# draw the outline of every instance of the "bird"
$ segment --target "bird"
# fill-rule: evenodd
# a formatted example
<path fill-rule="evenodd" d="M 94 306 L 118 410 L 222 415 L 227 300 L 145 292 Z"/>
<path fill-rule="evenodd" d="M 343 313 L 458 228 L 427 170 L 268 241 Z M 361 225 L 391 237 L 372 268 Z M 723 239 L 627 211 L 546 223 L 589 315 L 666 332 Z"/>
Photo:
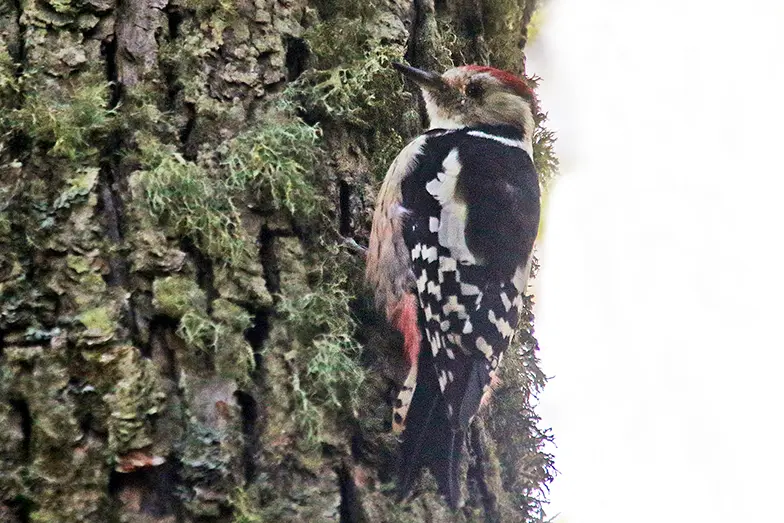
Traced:
<path fill-rule="evenodd" d="M 460 463 L 465 436 L 481 405 L 487 401 L 504 353 L 514 334 L 523 303 L 540 217 L 540 186 L 533 161 L 536 97 L 527 83 L 514 74 L 488 66 L 466 65 L 452 68 L 441 74 L 394 62 L 393 67 L 421 89 L 430 128 L 402 148 L 388 170 L 377 196 L 368 248 L 365 278 L 374 295 L 374 303 L 403 336 L 403 351 L 409 370 L 393 407 L 393 430 L 402 435 L 397 468 L 397 487 L 400 500 L 408 496 L 423 467 L 431 469 L 440 490 L 452 510 L 461 506 Z"/>

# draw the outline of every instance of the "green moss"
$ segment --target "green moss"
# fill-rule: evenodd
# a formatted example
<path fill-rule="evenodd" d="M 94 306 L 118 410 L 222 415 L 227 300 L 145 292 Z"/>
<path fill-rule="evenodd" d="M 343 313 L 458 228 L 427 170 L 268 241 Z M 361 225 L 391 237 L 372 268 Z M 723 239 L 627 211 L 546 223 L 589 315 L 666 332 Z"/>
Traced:
<path fill-rule="evenodd" d="M 554 146 L 556 140 L 554 131 L 540 125 L 535 131 L 533 144 L 534 148 L 534 160 L 540 180 L 544 187 L 549 186 L 550 182 L 556 177 L 559 171 L 559 160 L 555 153 Z"/>
<path fill-rule="evenodd" d="M 307 383 L 303 384 L 301 376 L 301 371 L 295 366 L 292 371 L 291 380 L 291 384 L 294 394 L 294 400 L 296 407 L 296 422 L 306 439 L 305 444 L 315 447 L 321 440 L 324 430 L 324 418 L 325 412 L 316 405 L 312 400 Z M 294 359 L 295 355 L 290 354 L 289 362 L 296 364 Z"/>
<path fill-rule="evenodd" d="M 324 118 L 328 118 L 366 128 L 379 128 L 400 115 L 400 108 L 407 105 L 395 103 L 401 96 L 407 101 L 411 100 L 404 92 L 401 78 L 391 66 L 392 61 L 403 61 L 403 49 L 399 46 L 376 46 L 361 55 L 358 59 L 327 70 L 311 70 L 303 74 L 302 78 L 288 87 L 286 95 L 295 100 L 310 114 Z"/>
<path fill-rule="evenodd" d="M 67 187 L 55 200 L 52 207 L 55 210 L 70 208 L 73 203 L 80 203 L 86 200 L 87 196 L 93 191 L 97 182 L 99 174 L 99 169 L 94 167 L 83 167 L 78 169 L 75 175 L 67 180 Z"/>
<path fill-rule="evenodd" d="M 182 33 L 189 36 L 181 39 L 173 39 L 161 45 L 159 54 L 162 65 L 166 70 L 171 71 L 171 75 L 175 80 L 175 87 L 179 90 L 178 99 L 180 96 L 182 101 L 196 104 L 211 103 L 218 104 L 217 100 L 210 100 L 205 91 L 209 83 L 209 70 L 204 63 L 205 58 L 211 53 L 215 52 L 219 46 L 210 40 L 197 28 L 198 22 L 194 19 L 186 19 L 180 29 Z"/>
<path fill-rule="evenodd" d="M 555 145 L 556 139 L 555 132 L 549 129 L 545 125 L 546 115 L 541 115 L 534 133 L 533 141 L 534 163 L 537 169 L 540 181 L 545 188 L 549 186 L 550 182 L 556 177 L 559 171 L 559 160 L 555 152 Z"/>
<path fill-rule="evenodd" d="M 368 142 L 365 148 L 377 178 L 381 178 L 394 157 L 418 128 L 419 119 L 412 96 L 404 88 L 401 76 L 391 67 L 391 63 L 403 61 L 404 46 L 394 44 L 381 44 L 371 31 L 373 27 L 360 20 L 337 18 L 318 25 L 304 36 L 316 58 L 316 68 L 305 72 L 299 80 L 289 85 L 283 95 L 315 118 L 349 128 L 356 127 L 362 132 Z M 339 32 L 345 36 L 337 45 L 334 39 L 334 32 Z"/>
<path fill-rule="evenodd" d="M 267 308 L 273 306 L 273 300 L 263 275 L 263 268 L 260 263 L 254 263 L 238 269 L 224 266 L 216 266 L 214 270 L 214 285 L 220 296 L 233 302 L 242 304 L 252 309 Z"/>
<path fill-rule="evenodd" d="M 378 0 L 315 0 L 314 4 L 323 18 L 328 19 L 335 17 L 344 17 L 350 19 L 355 18 L 365 20 L 373 16 L 378 11 Z"/>
<path fill-rule="evenodd" d="M 237 489 L 230 499 L 233 511 L 232 523 L 266 523 L 266 521 L 262 516 L 259 509 L 257 508 L 258 500 L 252 499 L 247 490 L 243 489 Z"/>
<path fill-rule="evenodd" d="M 320 129 L 306 124 L 298 118 L 288 118 L 284 116 L 278 121 L 269 121 L 258 127 L 244 132 L 231 141 L 228 145 L 223 162 L 229 173 L 226 183 L 231 190 L 237 192 L 252 191 L 271 202 L 274 209 L 285 209 L 297 217 L 309 218 L 315 215 L 324 204 L 314 170 L 320 138 Z"/>
<path fill-rule="evenodd" d="M 141 356 L 138 350 L 131 346 L 117 347 L 103 357 L 104 364 L 111 362 L 119 378 L 106 399 L 110 412 L 108 423 L 110 451 L 116 456 L 134 449 L 143 448 L 153 443 L 153 428 L 151 418 L 163 408 L 165 396 L 160 385 L 157 370 L 153 362 Z"/>
<path fill-rule="evenodd" d="M 221 32 L 225 26 L 224 24 L 232 21 L 237 18 L 238 11 L 236 3 L 231 0 L 183 0 L 182 4 L 184 8 L 194 10 L 198 19 L 203 19 L 209 17 L 210 25 L 214 26 L 218 25 Z"/>
<path fill-rule="evenodd" d="M 533 158 L 539 177 L 540 182 L 545 189 L 553 179 L 557 176 L 559 168 L 559 161 L 555 151 L 556 136 L 554 131 L 550 130 L 547 126 L 547 114 L 540 110 L 534 115 L 536 124 L 533 139 Z M 538 88 L 539 77 L 534 76 L 527 79 L 534 89 Z"/>
<path fill-rule="evenodd" d="M 455 66 L 467 63 L 469 41 L 465 36 L 460 34 L 455 24 L 451 19 L 445 18 L 440 19 L 436 18 L 434 27 L 431 31 L 429 48 L 432 48 L 431 59 L 435 66 L 434 70 L 443 71 Z"/>
<path fill-rule="evenodd" d="M 107 341 L 113 337 L 117 328 L 116 313 L 109 307 L 95 307 L 80 314 L 77 319 L 84 326 L 86 330 L 83 334 L 84 338 L 88 339 L 90 343 L 98 343 Z"/>
<path fill-rule="evenodd" d="M 240 216 L 226 185 L 213 178 L 205 168 L 198 164 L 187 160 L 171 146 L 165 146 L 150 136 L 141 136 L 139 142 L 142 164 L 146 168 L 137 175 L 144 190 L 148 208 L 151 214 L 168 225 L 174 233 L 191 239 L 201 251 L 217 262 L 227 264 L 242 263 L 252 254 L 253 244 L 243 235 Z"/>
<path fill-rule="evenodd" d="M 90 269 L 90 262 L 89 258 L 82 256 L 69 255 L 66 258 L 66 264 L 68 268 L 79 274 L 87 273 Z"/>
<path fill-rule="evenodd" d="M 364 372 L 357 362 L 360 346 L 349 334 L 329 333 L 320 336 L 313 341 L 314 353 L 307 366 L 307 376 L 312 384 L 314 397 L 324 404 L 340 409 L 345 401 L 348 407 L 355 407 L 359 400 L 360 389 L 364 379 Z"/>
<path fill-rule="evenodd" d="M 9 102 L 13 101 L 18 91 L 18 81 L 15 74 L 17 66 L 7 49 L 4 46 L 0 48 L 0 108 L 6 108 L 10 107 Z M 0 125 L 4 121 L 0 118 Z"/>
<path fill-rule="evenodd" d="M 188 486 L 181 495 L 187 511 L 192 515 L 216 518 L 230 503 L 230 496 L 241 479 L 237 475 L 235 456 L 236 446 L 241 444 L 234 431 L 214 428 L 191 419 L 187 427 L 180 457 L 181 475 Z"/>
<path fill-rule="evenodd" d="M 81 73 L 55 86 L 49 86 L 42 74 L 30 74 L 23 77 L 24 99 L 20 107 L 1 116 L 5 128 L 26 135 L 37 145 L 52 155 L 79 162 L 88 157 L 96 156 L 98 152 L 96 145 L 110 130 L 113 123 L 114 111 L 107 109 L 109 94 L 109 85 L 98 71 Z"/>
<path fill-rule="evenodd" d="M 71 0 L 50 0 L 47 2 L 57 13 L 64 14 L 70 14 L 79 9 L 76 7 L 72 4 Z"/>
<path fill-rule="evenodd" d="M 91 267 L 91 270 L 79 276 L 76 282 L 76 286 L 72 287 L 71 292 L 73 303 L 77 310 L 81 310 L 98 305 L 105 302 L 107 286 L 101 274 Z"/>
<path fill-rule="evenodd" d="M 217 326 L 207 315 L 192 310 L 185 313 L 181 318 L 177 333 L 189 346 L 206 352 L 215 346 Z"/>
<path fill-rule="evenodd" d="M 153 284 L 153 305 L 160 312 L 174 319 L 179 319 L 189 311 L 206 312 L 207 301 L 205 293 L 193 279 L 183 276 L 172 276 L 155 280 Z"/>
<path fill-rule="evenodd" d="M 74 522 L 106 519 L 101 506 L 107 499 L 98 485 L 104 485 L 107 478 L 105 461 L 108 457 L 104 448 L 82 434 L 75 396 L 68 385 L 69 377 L 68 369 L 58 360 L 63 356 L 55 351 L 48 350 L 34 364 L 34 375 L 15 392 L 25 397 L 34 423 L 31 428 L 32 447 L 23 472 L 28 489 L 16 492 L 27 496 L 32 503 L 28 521 L 45 522 Z"/>
<path fill-rule="evenodd" d="M 501 386 L 495 391 L 492 415 L 487 421 L 489 431 L 496 443 L 496 454 L 501 467 L 501 477 L 504 489 L 511 497 L 508 505 L 517 509 L 519 514 L 534 517 L 542 513 L 547 493 L 547 486 L 554 476 L 553 456 L 544 451 L 544 446 L 553 441 L 549 430 L 539 427 L 539 418 L 534 410 L 534 401 L 547 380 L 540 368 L 537 356 L 538 344 L 532 334 L 533 325 L 532 303 L 528 297 L 521 317 L 520 330 L 516 335 L 515 346 L 510 347 L 501 370 Z"/>
<path fill-rule="evenodd" d="M 179 152 L 146 133 L 137 134 L 141 161 L 145 170 L 138 174 L 138 180 L 145 193 L 147 206 L 152 215 L 169 226 L 174 235 L 190 238 L 202 252 L 220 264 L 241 267 L 251 265 L 255 248 L 253 241 L 243 230 L 236 202 L 251 199 L 265 211 L 285 209 L 289 214 L 303 220 L 308 220 L 325 211 L 323 191 L 314 169 L 320 154 L 320 130 L 290 115 L 284 106 L 262 123 L 244 131 L 217 149 L 214 156 L 207 155 L 198 162 L 186 160 Z"/>
<path fill-rule="evenodd" d="M 7 213 L 3 211 L 0 211 L 0 242 L 2 242 L 2 239 L 10 235 L 11 231 L 11 221 Z"/>
<path fill-rule="evenodd" d="M 527 37 L 527 43 L 533 43 L 539 35 L 542 27 L 546 21 L 546 15 L 544 10 L 538 7 L 534 11 L 529 22 L 526 27 Z"/>
<path fill-rule="evenodd" d="M 484 26 L 484 38 L 488 46 L 490 63 L 499 68 L 519 74 L 523 72 L 524 63 L 522 50 L 525 42 L 526 6 L 536 0 L 486 0 L 481 4 Z"/>
<path fill-rule="evenodd" d="M 294 371 L 293 384 L 298 410 L 297 419 L 310 440 L 315 441 L 320 437 L 323 412 L 354 412 L 360 401 L 360 391 L 365 379 L 364 371 L 358 362 L 360 346 L 353 336 L 356 327 L 349 308 L 350 295 L 345 291 L 346 281 L 331 281 L 318 284 L 313 291 L 297 297 L 281 296 L 276 309 L 286 323 L 290 333 L 296 336 L 302 344 L 301 349 L 286 355 Z"/>
<path fill-rule="evenodd" d="M 361 59 L 371 50 L 376 42 L 365 19 L 339 16 L 326 22 L 319 23 L 308 29 L 303 35 L 313 55 L 313 69 L 324 70 L 342 66 L 353 61 Z"/>
<path fill-rule="evenodd" d="M 214 363 L 215 372 L 220 376 L 234 380 L 241 386 L 248 384 L 250 373 L 255 366 L 253 350 L 243 335 L 252 325 L 252 318 L 244 309 L 226 300 L 219 298 L 212 303 L 212 317 L 202 310 L 190 309 L 182 315 L 177 333 L 189 347 L 205 353 L 201 355 L 191 355 L 192 358 L 203 359 L 206 353 Z"/>
<path fill-rule="evenodd" d="M 242 385 L 248 382 L 249 376 L 255 365 L 253 350 L 244 337 L 244 332 L 252 326 L 252 319 L 250 314 L 244 309 L 224 299 L 218 299 L 213 302 L 212 316 L 216 322 L 216 336 L 214 348 L 215 352 L 215 366 L 218 374 L 235 380 Z"/>
<path fill-rule="evenodd" d="M 161 87 L 156 84 L 141 83 L 125 92 L 120 110 L 122 117 L 118 119 L 117 125 L 125 133 L 129 135 L 144 130 L 151 132 L 156 132 L 158 136 L 165 136 L 167 142 L 172 142 L 178 139 L 178 127 L 172 122 L 171 115 L 165 108 L 166 94 Z"/>

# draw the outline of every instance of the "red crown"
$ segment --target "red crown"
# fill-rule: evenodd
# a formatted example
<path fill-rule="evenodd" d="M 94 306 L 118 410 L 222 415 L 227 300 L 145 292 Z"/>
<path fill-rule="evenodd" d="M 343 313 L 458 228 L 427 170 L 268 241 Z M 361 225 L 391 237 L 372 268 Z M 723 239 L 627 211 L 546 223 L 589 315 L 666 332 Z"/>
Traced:
<path fill-rule="evenodd" d="M 477 73 L 488 73 L 515 91 L 519 95 L 532 101 L 534 100 L 534 95 L 533 91 L 524 80 L 509 72 L 487 66 L 473 65 L 460 66 L 460 69 Z"/>

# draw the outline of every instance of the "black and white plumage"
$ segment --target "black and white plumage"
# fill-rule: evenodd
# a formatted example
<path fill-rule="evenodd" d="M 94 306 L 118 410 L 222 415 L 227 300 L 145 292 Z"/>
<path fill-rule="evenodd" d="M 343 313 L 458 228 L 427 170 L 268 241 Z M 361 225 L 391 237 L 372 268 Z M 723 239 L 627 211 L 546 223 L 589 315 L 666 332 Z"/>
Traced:
<path fill-rule="evenodd" d="M 488 117 L 489 124 L 459 121 L 439 106 L 438 125 L 409 144 L 390 168 L 379 195 L 368 256 L 368 280 L 376 289 L 377 302 L 404 334 L 411 367 L 394 412 L 394 425 L 405 429 L 400 454 L 399 481 L 401 495 L 407 493 L 422 466 L 430 467 L 450 505 L 457 506 L 460 495 L 458 468 L 465 432 L 476 414 L 516 329 L 539 221 L 539 184 L 531 156 L 531 121 L 522 121 L 517 125 Z M 523 88 L 506 73 L 487 68 L 467 67 L 446 72 L 444 89 L 465 90 L 476 75 L 484 75 L 482 89 L 504 89 L 519 98 Z M 435 95 L 423 87 L 427 100 L 451 95 L 437 90 Z"/>

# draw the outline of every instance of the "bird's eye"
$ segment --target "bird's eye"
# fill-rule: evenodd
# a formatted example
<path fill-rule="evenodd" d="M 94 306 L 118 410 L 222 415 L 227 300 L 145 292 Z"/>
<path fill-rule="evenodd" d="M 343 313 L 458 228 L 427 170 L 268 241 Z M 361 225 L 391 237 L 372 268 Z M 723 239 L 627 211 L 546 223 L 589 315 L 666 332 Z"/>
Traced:
<path fill-rule="evenodd" d="M 478 98 L 482 95 L 483 91 L 482 87 L 479 83 L 475 82 L 471 82 L 466 86 L 465 91 L 466 95 L 472 98 Z"/>

